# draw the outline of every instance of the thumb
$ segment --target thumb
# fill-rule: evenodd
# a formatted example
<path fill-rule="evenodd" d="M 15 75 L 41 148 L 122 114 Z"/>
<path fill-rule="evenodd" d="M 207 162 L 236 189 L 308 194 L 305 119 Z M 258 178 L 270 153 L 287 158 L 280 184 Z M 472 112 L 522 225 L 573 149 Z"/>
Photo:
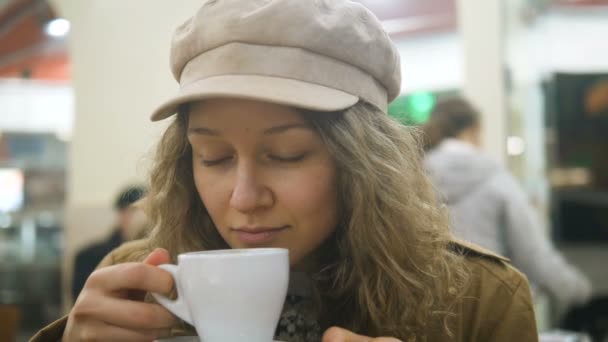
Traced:
<path fill-rule="evenodd" d="M 352 332 L 342 328 L 336 327 L 331 327 L 323 334 L 322 342 L 371 342 L 373 339 L 369 337 L 358 335 Z"/>
<path fill-rule="evenodd" d="M 170 262 L 171 260 L 169 252 L 166 249 L 162 248 L 157 248 L 149 254 L 144 260 L 143 262 L 150 265 L 157 266 L 161 264 L 165 264 Z"/>
<path fill-rule="evenodd" d="M 373 338 L 356 334 L 352 332 L 342 328 L 336 327 L 331 327 L 323 334 L 322 342 L 401 342 L 399 339 L 387 337 Z"/>

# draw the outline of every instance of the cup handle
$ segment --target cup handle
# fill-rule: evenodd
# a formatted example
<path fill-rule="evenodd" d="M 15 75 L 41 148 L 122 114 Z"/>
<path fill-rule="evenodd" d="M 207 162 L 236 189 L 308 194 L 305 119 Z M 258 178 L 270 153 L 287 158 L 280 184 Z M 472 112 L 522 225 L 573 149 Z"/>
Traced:
<path fill-rule="evenodd" d="M 163 295 L 156 293 L 151 293 L 152 295 L 158 302 L 160 304 L 180 318 L 191 325 L 194 325 L 193 320 L 191 319 L 189 310 L 186 303 L 184 302 L 182 294 L 180 292 L 180 287 L 178 283 L 178 279 L 177 274 L 178 266 L 171 264 L 164 264 L 157 266 L 163 269 L 170 273 L 175 283 L 175 287 L 177 292 L 177 300 L 172 300 Z"/>

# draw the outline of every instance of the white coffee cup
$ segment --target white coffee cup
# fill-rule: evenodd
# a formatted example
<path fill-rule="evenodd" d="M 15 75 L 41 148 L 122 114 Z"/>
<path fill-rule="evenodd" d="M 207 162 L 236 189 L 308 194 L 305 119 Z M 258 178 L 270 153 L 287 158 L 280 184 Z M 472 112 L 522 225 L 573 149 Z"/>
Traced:
<path fill-rule="evenodd" d="M 206 251 L 180 254 L 178 258 L 178 265 L 166 264 L 158 266 L 171 273 L 175 281 L 178 298 L 174 301 L 160 294 L 152 294 L 158 302 L 181 319 L 193 325 L 202 341 L 207 342 L 272 342 L 287 292 L 289 277 L 289 258 L 287 249 L 273 248 L 253 248 Z"/>

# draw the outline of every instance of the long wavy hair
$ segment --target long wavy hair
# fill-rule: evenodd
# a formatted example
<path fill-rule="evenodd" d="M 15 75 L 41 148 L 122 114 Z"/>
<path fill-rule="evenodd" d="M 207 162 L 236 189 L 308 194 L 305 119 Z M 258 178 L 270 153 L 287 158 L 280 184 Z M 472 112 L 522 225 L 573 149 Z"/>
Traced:
<path fill-rule="evenodd" d="M 328 113 L 302 112 L 302 116 L 313 126 L 324 141 L 337 166 L 340 220 L 335 232 L 319 249 L 321 264 L 317 273 L 312 274 L 322 328 L 337 325 L 368 336 L 422 337 L 431 329 L 442 329 L 450 335 L 450 319 L 464 290 L 468 272 L 461 255 L 451 250 L 446 212 L 438 203 L 421 164 L 422 150 L 417 129 L 403 126 L 368 104 L 361 102 L 344 112 Z M 150 240 L 150 247 L 166 247 L 175 259 L 177 254 L 189 251 L 229 248 L 215 228 L 195 188 L 192 171 L 192 151 L 187 139 L 188 114 L 183 110 L 168 127 L 160 142 L 151 174 L 148 198 L 148 212 L 154 225 Z"/>

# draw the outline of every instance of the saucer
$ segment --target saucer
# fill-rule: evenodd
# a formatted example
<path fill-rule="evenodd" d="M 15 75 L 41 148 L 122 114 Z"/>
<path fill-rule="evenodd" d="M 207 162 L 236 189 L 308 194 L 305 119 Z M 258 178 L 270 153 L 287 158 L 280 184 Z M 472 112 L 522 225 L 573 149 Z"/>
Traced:
<path fill-rule="evenodd" d="M 175 337 L 156 340 L 154 341 L 156 342 L 200 342 L 200 341 L 197 336 L 182 336 L 180 337 Z M 282 342 L 280 341 L 272 341 L 275 342 Z"/>

